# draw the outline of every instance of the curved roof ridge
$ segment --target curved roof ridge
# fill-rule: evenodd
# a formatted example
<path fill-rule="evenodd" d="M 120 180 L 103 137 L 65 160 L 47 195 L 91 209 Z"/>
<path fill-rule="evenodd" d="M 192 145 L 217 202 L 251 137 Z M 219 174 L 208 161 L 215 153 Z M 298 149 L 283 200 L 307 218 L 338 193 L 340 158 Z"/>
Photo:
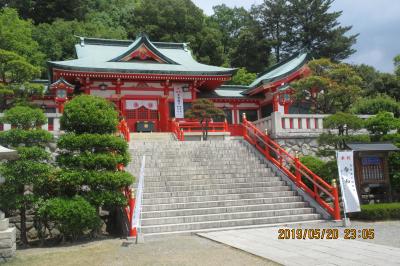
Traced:
<path fill-rule="evenodd" d="M 147 34 L 143 33 L 139 34 L 135 41 L 131 44 L 125 52 L 118 56 L 108 61 L 111 62 L 117 62 L 122 61 L 122 59 L 128 56 L 133 53 L 143 45 L 149 50 L 166 63 L 173 64 L 178 64 L 178 63 L 171 59 L 159 50 L 149 39 Z"/>

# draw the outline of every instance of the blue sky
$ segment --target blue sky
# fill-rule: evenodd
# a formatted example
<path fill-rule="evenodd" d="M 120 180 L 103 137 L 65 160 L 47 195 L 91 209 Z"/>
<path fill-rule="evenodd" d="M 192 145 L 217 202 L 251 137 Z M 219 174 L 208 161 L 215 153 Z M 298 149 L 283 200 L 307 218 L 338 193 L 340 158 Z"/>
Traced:
<path fill-rule="evenodd" d="M 383 72 L 393 72 L 393 58 L 400 53 L 400 0 L 336 0 L 331 8 L 334 10 L 342 10 L 343 13 L 339 20 L 344 25 L 353 25 L 352 33 L 359 33 L 357 44 L 353 47 L 358 51 L 345 61 L 351 63 L 371 65 Z M 263 0 L 191 0 L 198 6 L 203 9 L 206 14 L 212 14 L 212 6 L 224 3 L 228 6 L 242 6 L 249 9 L 252 4 L 259 4 Z"/>

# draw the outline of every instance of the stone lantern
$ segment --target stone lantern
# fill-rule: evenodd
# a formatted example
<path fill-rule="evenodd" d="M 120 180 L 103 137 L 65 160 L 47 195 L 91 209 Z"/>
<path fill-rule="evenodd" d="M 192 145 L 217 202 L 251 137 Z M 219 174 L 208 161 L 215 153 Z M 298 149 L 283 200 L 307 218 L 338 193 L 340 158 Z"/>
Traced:
<path fill-rule="evenodd" d="M 9 219 L 5 218 L 5 214 L 0 210 L 0 263 L 6 261 L 10 260 L 15 254 L 16 248 L 16 227 L 9 227 Z M 15 159 L 19 156 L 15 150 L 8 149 L 0 145 L 0 160 L 11 159 Z M 0 186 L 5 181 L 3 177 L 0 176 Z"/>

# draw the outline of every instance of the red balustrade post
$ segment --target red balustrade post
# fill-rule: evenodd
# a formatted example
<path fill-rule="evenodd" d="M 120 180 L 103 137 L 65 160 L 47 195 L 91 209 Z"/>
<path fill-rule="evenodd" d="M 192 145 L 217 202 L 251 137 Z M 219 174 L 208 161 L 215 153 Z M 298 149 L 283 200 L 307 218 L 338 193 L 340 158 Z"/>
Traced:
<path fill-rule="evenodd" d="M 224 124 L 224 130 L 226 133 L 229 129 L 228 128 L 228 123 L 226 118 L 225 117 Z"/>
<path fill-rule="evenodd" d="M 129 204 L 129 219 L 128 219 L 130 223 L 129 227 L 130 229 L 130 233 L 129 231 L 130 236 L 136 237 L 137 236 L 137 232 L 135 227 L 134 229 L 132 226 L 132 222 L 134 217 L 135 199 L 135 195 L 133 187 L 130 191 Z"/>
<path fill-rule="evenodd" d="M 243 131 L 243 135 L 244 139 L 247 139 L 247 122 L 246 113 L 243 113 L 242 117 Z"/>
<path fill-rule="evenodd" d="M 335 179 L 333 179 L 332 184 L 333 189 L 332 190 L 333 200 L 334 208 L 334 212 L 333 216 L 334 220 L 341 220 L 340 209 L 339 198 L 337 184 Z"/>
<path fill-rule="evenodd" d="M 301 187 L 301 182 L 302 182 L 301 178 L 300 167 L 300 161 L 297 150 L 295 153 L 294 161 L 295 165 L 295 169 L 296 183 L 298 187 Z M 314 187 L 315 189 L 315 184 Z"/>

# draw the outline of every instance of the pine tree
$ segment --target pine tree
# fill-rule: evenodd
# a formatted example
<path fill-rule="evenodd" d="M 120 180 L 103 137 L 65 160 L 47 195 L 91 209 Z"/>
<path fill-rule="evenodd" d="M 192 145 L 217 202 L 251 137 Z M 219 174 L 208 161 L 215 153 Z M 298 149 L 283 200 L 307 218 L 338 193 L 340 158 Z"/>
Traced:
<path fill-rule="evenodd" d="M 338 19 L 341 15 L 343 11 L 328 12 L 334 0 L 289 0 L 289 12 L 293 23 L 292 27 L 293 33 L 288 44 L 288 50 L 293 52 L 302 49 L 310 51 L 315 58 L 320 58 L 324 57 L 329 58 L 334 61 L 339 61 L 347 58 L 356 51 L 352 46 L 356 41 L 358 34 L 345 36 L 351 30 L 352 26 L 340 26 Z"/>
<path fill-rule="evenodd" d="M 338 20 L 342 13 L 341 11 L 330 12 L 331 6 L 334 0 L 265 0 L 261 5 L 253 7 L 253 13 L 261 25 L 263 29 L 265 37 L 272 42 L 272 46 L 274 50 L 276 59 L 278 61 L 301 50 L 305 50 L 311 53 L 315 59 L 324 57 L 329 58 L 334 61 L 339 61 L 347 58 L 356 51 L 351 47 L 356 41 L 358 34 L 352 35 L 345 35 L 351 30 L 352 26 L 341 26 Z"/>
<path fill-rule="evenodd" d="M 264 0 L 264 3 L 258 6 L 252 6 L 252 12 L 253 16 L 257 19 L 263 29 L 264 35 L 271 43 L 274 50 L 276 61 L 280 61 L 283 53 L 284 47 L 288 42 L 291 36 L 290 35 L 291 23 L 288 5 L 288 0 Z"/>

